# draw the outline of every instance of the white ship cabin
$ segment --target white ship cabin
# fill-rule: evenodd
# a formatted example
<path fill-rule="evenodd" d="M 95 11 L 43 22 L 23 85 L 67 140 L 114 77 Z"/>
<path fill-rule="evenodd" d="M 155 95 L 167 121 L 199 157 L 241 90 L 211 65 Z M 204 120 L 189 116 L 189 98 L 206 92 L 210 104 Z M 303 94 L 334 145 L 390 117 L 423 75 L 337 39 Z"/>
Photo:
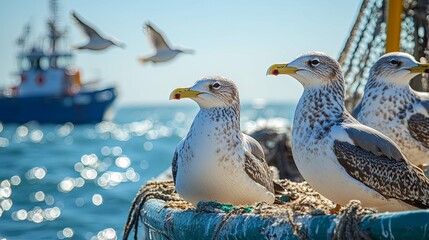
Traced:
<path fill-rule="evenodd" d="M 18 66 L 20 70 L 20 83 L 14 90 L 14 95 L 19 97 L 50 96 L 55 96 L 72 95 L 78 92 L 81 87 L 81 83 L 79 71 L 76 69 L 70 69 L 72 58 L 73 57 L 71 53 L 65 53 L 55 52 L 47 54 L 42 50 L 37 48 L 33 48 L 28 52 L 21 54 L 18 58 Z"/>

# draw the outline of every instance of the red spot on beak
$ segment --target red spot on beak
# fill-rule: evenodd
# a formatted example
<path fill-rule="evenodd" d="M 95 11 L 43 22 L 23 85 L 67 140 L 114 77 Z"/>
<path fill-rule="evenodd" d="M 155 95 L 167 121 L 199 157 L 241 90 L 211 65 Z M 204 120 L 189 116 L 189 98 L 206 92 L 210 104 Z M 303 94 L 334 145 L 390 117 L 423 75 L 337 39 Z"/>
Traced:
<path fill-rule="evenodd" d="M 180 94 L 178 93 L 174 95 L 174 99 L 175 99 L 179 100 L 180 98 Z"/>
<path fill-rule="evenodd" d="M 272 72 L 273 75 L 277 76 L 279 73 L 280 72 L 276 69 L 275 68 Z"/>

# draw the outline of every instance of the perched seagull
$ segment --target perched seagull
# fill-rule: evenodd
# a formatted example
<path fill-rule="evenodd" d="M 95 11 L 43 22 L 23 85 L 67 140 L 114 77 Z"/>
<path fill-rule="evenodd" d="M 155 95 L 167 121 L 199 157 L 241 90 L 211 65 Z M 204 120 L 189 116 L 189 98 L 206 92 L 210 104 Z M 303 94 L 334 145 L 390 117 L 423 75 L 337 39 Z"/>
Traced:
<path fill-rule="evenodd" d="M 79 25 L 85 33 L 89 39 L 89 40 L 86 44 L 81 46 L 75 47 L 73 48 L 80 49 L 99 50 L 103 50 L 111 46 L 111 45 L 115 45 L 119 47 L 124 48 L 125 44 L 117 40 L 112 37 L 103 37 L 95 30 L 83 21 L 76 13 L 77 12 L 72 12 L 72 17 Z"/>
<path fill-rule="evenodd" d="M 429 163 L 429 94 L 415 91 L 409 86 L 410 80 L 417 75 L 429 71 L 429 64 L 423 64 L 416 61 L 410 54 L 396 52 L 386 54 L 379 59 L 370 70 L 369 79 L 365 87 L 364 95 L 360 103 L 352 113 L 361 123 L 378 130 L 385 134 L 398 144 L 408 158 L 411 163 L 418 165 Z"/>
<path fill-rule="evenodd" d="M 292 137 L 292 152 L 298 168 L 305 180 L 317 191 L 337 204 L 344 205 L 354 198 L 361 201 L 363 206 L 375 208 L 381 211 L 399 211 L 420 208 L 429 208 L 429 180 L 425 176 L 422 170 L 410 163 L 397 145 L 385 135 L 371 128 L 361 124 L 345 109 L 344 100 L 344 80 L 340 66 L 336 60 L 323 53 L 316 52 L 305 54 L 286 64 L 274 64 L 267 70 L 268 75 L 288 74 L 297 79 L 304 87 L 304 92 L 300 99 L 295 112 Z"/>
<path fill-rule="evenodd" d="M 175 57 L 180 53 L 193 53 L 193 50 L 177 49 L 172 49 L 166 42 L 164 38 L 160 32 L 154 29 L 155 28 L 149 24 L 151 23 L 146 23 L 145 25 L 149 40 L 155 50 L 155 51 L 154 55 L 146 57 L 142 57 L 138 59 L 143 63 L 150 62 L 156 63 L 169 61 Z"/>
<path fill-rule="evenodd" d="M 282 187 L 273 182 L 271 171 L 266 162 L 262 147 L 256 140 L 240 131 L 240 105 L 238 91 L 236 85 L 231 81 L 221 77 L 210 77 L 197 81 L 191 88 L 178 88 L 171 92 L 170 99 L 190 98 L 196 102 L 200 108 L 187 135 L 178 145 L 174 154 L 172 165 L 173 176 L 176 190 L 182 198 L 196 205 L 200 201 L 215 201 L 234 204 L 251 204 L 262 201 L 271 204 L 275 199 L 275 191 L 285 191 Z"/>

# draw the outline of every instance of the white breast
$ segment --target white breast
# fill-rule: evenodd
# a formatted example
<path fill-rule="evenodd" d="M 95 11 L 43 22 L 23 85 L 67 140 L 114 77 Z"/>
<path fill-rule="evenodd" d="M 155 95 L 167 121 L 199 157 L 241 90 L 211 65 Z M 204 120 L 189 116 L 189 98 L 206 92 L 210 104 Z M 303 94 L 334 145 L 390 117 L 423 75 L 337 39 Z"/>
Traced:
<path fill-rule="evenodd" d="M 178 148 L 183 150 L 178 153 L 178 170 L 176 178 L 176 189 L 180 196 L 195 205 L 200 201 L 216 201 L 235 204 L 250 204 L 263 201 L 271 204 L 274 200 L 274 195 L 266 190 L 264 187 L 254 182 L 247 174 L 244 169 L 244 151 L 241 140 L 233 135 L 229 137 L 224 136 L 223 130 L 218 128 L 222 125 L 221 121 L 216 123 L 200 113 L 195 119 L 189 134 Z M 228 140 L 231 146 L 235 140 L 235 147 L 228 147 Z"/>

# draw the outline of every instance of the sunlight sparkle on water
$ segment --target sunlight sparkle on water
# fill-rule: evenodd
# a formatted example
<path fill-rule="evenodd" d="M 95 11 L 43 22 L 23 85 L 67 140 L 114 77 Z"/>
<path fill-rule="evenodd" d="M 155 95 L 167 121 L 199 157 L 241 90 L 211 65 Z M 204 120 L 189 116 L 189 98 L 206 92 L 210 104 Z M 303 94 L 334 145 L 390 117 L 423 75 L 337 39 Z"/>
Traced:
<path fill-rule="evenodd" d="M 16 133 L 19 138 L 24 138 L 28 135 L 28 131 L 29 132 L 27 127 L 23 125 L 21 126 L 20 126 L 16 129 Z"/>
<path fill-rule="evenodd" d="M 68 192 L 72 191 L 75 186 L 74 179 L 70 178 L 65 178 L 64 180 L 60 182 L 58 186 L 58 190 L 62 192 Z"/>
<path fill-rule="evenodd" d="M 40 130 L 32 130 L 30 134 L 30 138 L 32 142 L 37 143 L 41 142 L 41 139 L 42 141 L 44 135 L 42 131 Z"/>
<path fill-rule="evenodd" d="M 129 127 L 130 131 L 134 133 L 137 136 L 141 136 L 143 135 L 149 130 L 153 127 L 153 125 L 152 121 L 148 120 L 145 120 L 141 122 L 134 122 L 130 123 L 128 127 Z"/>
<path fill-rule="evenodd" d="M 111 153 L 111 149 L 107 146 L 103 146 L 100 150 L 101 154 L 104 156 L 109 156 Z"/>
<path fill-rule="evenodd" d="M 53 205 L 55 201 L 54 202 L 54 197 L 51 195 L 46 195 L 45 198 L 45 202 L 48 206 Z"/>
<path fill-rule="evenodd" d="M 74 179 L 74 183 L 75 187 L 79 188 L 84 186 L 85 182 L 85 179 L 84 179 L 80 177 Z"/>
<path fill-rule="evenodd" d="M 28 214 L 26 210 L 22 209 L 20 211 L 19 209 L 16 213 L 16 216 L 17 220 L 22 220 L 20 221 L 27 219 Z"/>
<path fill-rule="evenodd" d="M 74 234 L 74 232 L 72 228 L 67 227 L 62 230 L 63 231 L 58 231 L 57 236 L 60 239 L 68 238 L 72 238 Z"/>
<path fill-rule="evenodd" d="M 123 182 L 127 182 L 128 180 L 126 173 L 120 172 L 108 171 L 104 173 L 97 179 L 97 184 L 101 187 L 105 189 L 108 189 L 118 185 Z M 140 177 L 136 175 L 134 178 L 135 179 L 139 178 Z M 129 173 L 129 174 L 133 175 L 130 173 Z"/>
<path fill-rule="evenodd" d="M 35 179 L 42 179 L 46 176 L 47 170 L 46 172 L 46 168 L 42 167 L 35 167 L 27 171 L 25 175 L 28 180 Z"/>
<path fill-rule="evenodd" d="M 95 165 L 97 163 L 98 159 L 97 155 L 93 154 L 89 154 L 91 155 L 84 155 L 81 157 L 81 161 L 84 165 L 88 166 Z"/>
<path fill-rule="evenodd" d="M 116 240 L 117 238 L 116 231 L 112 228 L 108 228 L 99 232 L 97 235 L 92 237 L 91 240 Z"/>
<path fill-rule="evenodd" d="M 121 156 L 121 157 L 116 158 L 115 162 L 116 166 L 117 166 L 124 169 L 128 168 L 130 166 L 131 162 L 129 158 L 125 156 Z"/>
<path fill-rule="evenodd" d="M 44 195 L 43 191 L 39 191 L 34 194 L 34 199 L 37 201 L 44 201 L 45 199 L 45 193 Z"/>
<path fill-rule="evenodd" d="M 112 155 L 114 156 L 118 156 L 122 155 L 122 148 L 118 146 L 116 146 L 112 148 L 111 151 Z"/>
<path fill-rule="evenodd" d="M 12 216 L 13 220 L 18 221 L 22 221 L 26 220 L 31 221 L 36 223 L 40 223 L 44 221 L 53 221 L 57 219 L 61 214 L 61 210 L 57 207 L 42 209 L 41 207 L 37 206 L 31 210 L 27 212 L 25 209 L 21 209 L 17 211 L 12 213 Z"/>
<path fill-rule="evenodd" d="M 3 209 L 5 211 L 11 210 L 10 209 L 12 206 L 13 205 L 12 200 L 8 199 L 5 199 L 1 201 L 0 204 L 1 209 Z"/>
<path fill-rule="evenodd" d="M 138 182 L 140 179 L 140 175 L 136 172 L 135 172 L 133 168 L 128 168 L 125 174 L 128 180 L 132 181 L 133 182 Z"/>
<path fill-rule="evenodd" d="M 80 197 L 75 200 L 75 204 L 77 207 L 81 207 L 84 206 L 85 202 L 84 198 Z"/>
<path fill-rule="evenodd" d="M 149 165 L 150 165 L 148 161 L 146 160 L 142 160 L 140 164 L 141 169 L 145 170 L 148 169 Z"/>
<path fill-rule="evenodd" d="M 86 167 L 81 171 L 81 175 L 84 179 L 91 180 L 92 180 L 96 178 L 98 174 L 96 170 L 92 168 Z"/>
<path fill-rule="evenodd" d="M 147 141 L 148 142 L 145 142 L 143 146 L 144 148 L 144 150 L 149 151 L 151 151 L 153 148 L 153 144 L 151 142 Z"/>
<path fill-rule="evenodd" d="M 6 186 L 7 187 L 1 187 L 0 190 L 0 199 L 4 198 L 8 198 L 10 197 L 12 193 L 12 189 L 10 187 Z"/>
<path fill-rule="evenodd" d="M 57 132 L 58 136 L 63 137 L 65 137 L 69 135 L 72 131 L 74 127 L 75 126 L 71 123 L 67 123 L 63 125 L 58 128 L 56 132 Z"/>
<path fill-rule="evenodd" d="M 147 132 L 146 137 L 148 140 L 153 140 L 158 138 L 159 134 L 160 133 L 156 130 L 151 130 Z"/>
<path fill-rule="evenodd" d="M 8 146 L 9 144 L 9 140 L 6 138 L 0 137 L 0 148 L 2 148 L 3 146 L 3 148 Z"/>
<path fill-rule="evenodd" d="M 94 194 L 92 197 L 92 203 L 97 206 L 100 206 L 103 202 L 103 197 L 99 194 Z"/>
<path fill-rule="evenodd" d="M 19 185 L 21 182 L 21 178 L 19 176 L 15 175 L 16 176 L 12 176 L 11 179 L 11 184 L 14 185 Z"/>
<path fill-rule="evenodd" d="M 174 117 L 174 121 L 178 123 L 183 123 L 186 119 L 186 114 L 182 112 L 177 112 Z"/>
<path fill-rule="evenodd" d="M 69 238 L 73 237 L 73 235 L 74 233 L 72 229 L 67 227 L 67 228 L 64 229 L 63 232 L 64 237 Z"/>

